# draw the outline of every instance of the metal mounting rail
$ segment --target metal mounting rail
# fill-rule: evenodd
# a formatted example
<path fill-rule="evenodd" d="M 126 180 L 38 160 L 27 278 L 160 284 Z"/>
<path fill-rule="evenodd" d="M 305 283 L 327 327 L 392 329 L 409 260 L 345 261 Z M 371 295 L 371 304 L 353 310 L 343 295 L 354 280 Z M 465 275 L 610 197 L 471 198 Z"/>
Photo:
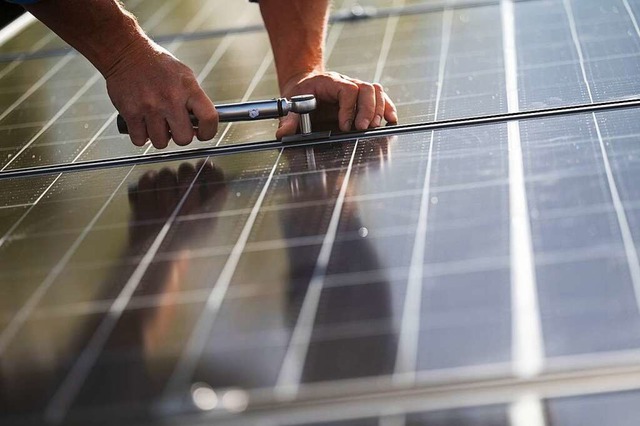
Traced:
<path fill-rule="evenodd" d="M 178 161 L 211 156 L 217 156 L 282 148 L 305 147 L 343 142 L 352 142 L 358 139 L 383 137 L 416 132 L 440 130 L 462 127 L 494 124 L 517 120 L 536 119 L 584 113 L 592 113 L 640 107 L 640 98 L 612 101 L 520 112 L 498 114 L 404 125 L 391 126 L 359 132 L 352 132 L 337 134 L 328 138 L 320 139 L 306 138 L 299 141 L 267 141 L 244 143 L 223 146 L 198 148 L 181 151 L 163 153 L 151 155 L 139 155 L 81 162 L 31 167 L 1 172 L 0 179 L 40 176 L 44 175 L 138 165 L 172 161 Z"/>

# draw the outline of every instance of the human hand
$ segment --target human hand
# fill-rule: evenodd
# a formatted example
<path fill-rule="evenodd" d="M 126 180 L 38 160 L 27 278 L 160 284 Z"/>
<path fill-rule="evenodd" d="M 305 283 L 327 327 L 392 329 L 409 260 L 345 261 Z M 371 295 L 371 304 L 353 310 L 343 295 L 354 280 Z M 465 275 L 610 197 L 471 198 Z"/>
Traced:
<path fill-rule="evenodd" d="M 291 78 L 283 87 L 282 95 L 288 98 L 292 96 L 303 94 L 312 94 L 316 96 L 322 109 L 323 105 L 338 107 L 332 119 L 337 122 L 341 131 L 349 131 L 353 129 L 362 130 L 381 126 L 383 119 L 390 123 L 397 123 L 398 119 L 395 106 L 381 85 L 369 83 L 333 72 L 325 72 L 321 73 L 308 73 Z M 300 117 L 296 114 L 290 114 L 281 120 L 275 137 L 279 138 L 296 133 Z"/>
<path fill-rule="evenodd" d="M 129 45 L 105 74 L 108 93 L 113 103 L 127 123 L 131 140 L 135 146 L 142 146 L 150 139 L 154 147 L 161 149 L 166 148 L 171 137 L 177 145 L 188 145 L 196 134 L 199 140 L 210 140 L 216 135 L 218 124 L 218 115 L 213 104 L 199 85 L 192 71 L 167 51 L 148 39 L 141 39 Z M 189 118 L 190 111 L 198 118 L 199 126 L 196 132 Z"/>

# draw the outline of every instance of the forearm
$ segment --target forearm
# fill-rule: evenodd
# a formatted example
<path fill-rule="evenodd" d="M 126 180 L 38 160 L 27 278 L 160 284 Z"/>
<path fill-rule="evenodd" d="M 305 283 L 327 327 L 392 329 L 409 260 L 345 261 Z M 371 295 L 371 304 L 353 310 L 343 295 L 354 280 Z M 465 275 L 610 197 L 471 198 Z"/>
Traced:
<path fill-rule="evenodd" d="M 261 11 L 270 39 L 277 69 L 278 79 L 281 91 L 285 89 L 285 85 L 297 76 L 307 73 L 324 72 L 324 45 L 329 8 L 329 0 L 260 0 Z"/>
<path fill-rule="evenodd" d="M 38 3 L 24 6 L 25 8 L 89 60 L 105 77 L 115 67 L 123 52 L 129 50 L 137 44 L 144 46 L 150 42 L 133 16 L 124 10 L 116 0 L 44 0 Z"/>

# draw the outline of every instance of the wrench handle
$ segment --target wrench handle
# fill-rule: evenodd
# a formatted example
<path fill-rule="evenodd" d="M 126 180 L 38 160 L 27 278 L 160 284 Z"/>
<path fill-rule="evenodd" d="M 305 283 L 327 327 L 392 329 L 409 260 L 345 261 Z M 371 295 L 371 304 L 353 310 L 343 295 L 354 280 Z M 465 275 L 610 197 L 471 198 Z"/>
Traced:
<path fill-rule="evenodd" d="M 245 102 L 246 103 L 224 104 L 215 106 L 219 116 L 219 122 L 228 122 L 251 121 L 280 118 L 288 114 L 290 106 L 289 102 L 285 98 L 272 99 L 274 100 Z M 117 119 L 117 126 L 120 134 L 129 134 L 127 123 L 122 116 L 118 114 Z M 198 120 L 193 114 L 189 114 L 191 122 L 194 128 L 198 128 Z"/>

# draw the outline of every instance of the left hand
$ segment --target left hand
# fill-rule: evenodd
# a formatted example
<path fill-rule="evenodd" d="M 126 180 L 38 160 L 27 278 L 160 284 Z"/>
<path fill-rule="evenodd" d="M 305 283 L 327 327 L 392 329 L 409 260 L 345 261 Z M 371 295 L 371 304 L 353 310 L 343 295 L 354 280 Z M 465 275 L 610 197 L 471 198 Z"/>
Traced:
<path fill-rule="evenodd" d="M 396 107 L 380 84 L 374 83 L 369 83 L 334 72 L 322 72 L 320 73 L 307 73 L 293 77 L 283 87 L 282 96 L 289 98 L 296 95 L 307 94 L 315 95 L 319 103 L 333 105 L 338 107 L 337 118 L 340 130 L 345 132 L 353 129 L 364 130 L 381 126 L 383 119 L 390 123 L 396 124 L 398 120 Z M 279 140 L 284 136 L 295 134 L 298 128 L 299 118 L 298 114 L 291 114 L 281 119 L 276 135 Z"/>

